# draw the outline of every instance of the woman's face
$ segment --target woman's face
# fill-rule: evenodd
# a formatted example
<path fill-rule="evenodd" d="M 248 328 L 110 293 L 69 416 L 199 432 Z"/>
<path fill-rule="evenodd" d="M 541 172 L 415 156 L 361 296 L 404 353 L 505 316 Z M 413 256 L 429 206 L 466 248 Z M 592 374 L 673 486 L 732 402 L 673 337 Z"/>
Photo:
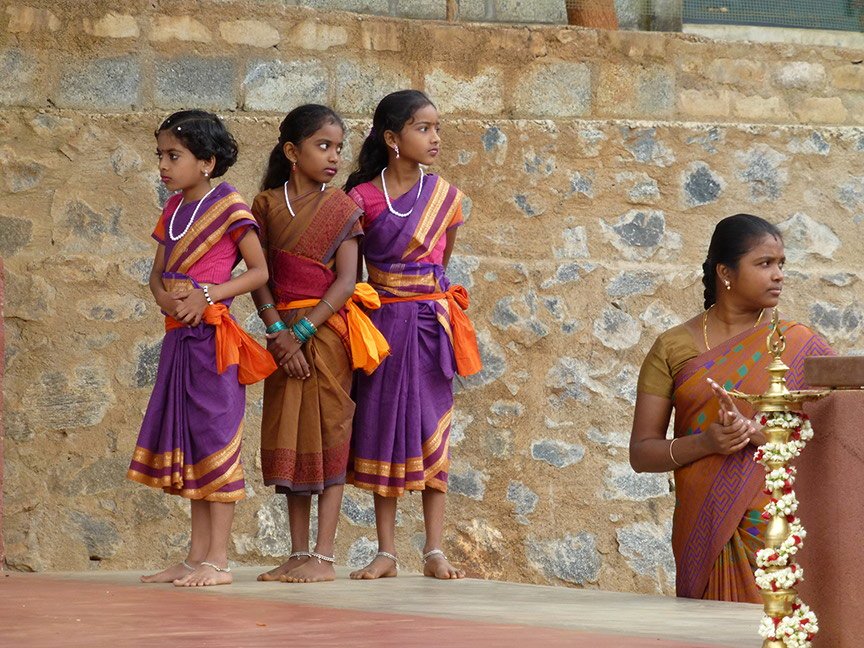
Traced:
<path fill-rule="evenodd" d="M 209 174 L 215 165 L 215 159 L 207 161 L 197 159 L 193 153 L 169 129 L 158 132 L 156 153 L 161 180 L 170 191 L 186 190 L 207 182 L 205 172 Z"/>
<path fill-rule="evenodd" d="M 721 279 L 728 280 L 732 287 L 727 291 L 723 281 L 718 286 L 718 293 L 722 292 L 742 303 L 755 308 L 769 308 L 777 305 L 782 291 L 784 277 L 783 268 L 785 264 L 785 252 L 782 240 L 767 233 L 740 259 L 735 270 L 724 266 L 718 266 Z"/>

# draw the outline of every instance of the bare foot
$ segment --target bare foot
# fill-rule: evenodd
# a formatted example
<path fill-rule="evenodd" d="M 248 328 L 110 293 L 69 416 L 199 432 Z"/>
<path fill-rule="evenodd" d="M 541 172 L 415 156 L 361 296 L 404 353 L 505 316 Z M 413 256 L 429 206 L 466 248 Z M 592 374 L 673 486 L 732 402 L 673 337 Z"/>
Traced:
<path fill-rule="evenodd" d="M 142 583 L 170 583 L 188 576 L 195 568 L 190 565 L 184 564 L 184 562 L 180 562 L 169 567 L 157 573 L 149 575 L 144 575 L 139 578 Z"/>
<path fill-rule="evenodd" d="M 397 577 L 397 563 L 392 559 L 378 554 L 367 566 L 351 573 L 350 578 L 356 580 L 369 580 L 382 578 Z"/>
<path fill-rule="evenodd" d="M 428 557 L 424 562 L 424 568 L 423 570 L 424 576 L 440 579 L 461 579 L 465 577 L 465 571 L 454 567 L 447 559 L 445 555 L 441 553 L 437 553 Z"/>
<path fill-rule="evenodd" d="M 309 556 L 292 554 L 287 561 L 275 568 L 265 573 L 258 575 L 257 580 L 268 582 L 280 581 L 282 577 L 290 571 L 299 567 L 309 560 Z"/>
<path fill-rule="evenodd" d="M 330 581 L 335 580 L 335 570 L 332 563 L 310 559 L 281 577 L 279 581 L 294 583 L 306 583 Z"/>
<path fill-rule="evenodd" d="M 194 571 L 183 578 L 174 581 L 175 587 L 194 587 L 232 584 L 233 579 L 227 567 L 218 570 L 214 565 L 203 561 Z"/>

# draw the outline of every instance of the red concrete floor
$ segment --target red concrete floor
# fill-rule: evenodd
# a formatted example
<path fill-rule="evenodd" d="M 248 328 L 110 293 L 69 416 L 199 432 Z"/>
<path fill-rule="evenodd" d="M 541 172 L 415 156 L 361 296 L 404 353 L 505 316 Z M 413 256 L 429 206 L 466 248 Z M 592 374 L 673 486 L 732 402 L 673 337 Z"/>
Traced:
<path fill-rule="evenodd" d="M 41 575 L 0 572 L 0 648 L 42 648 L 180 646 L 191 648 L 256 648 L 289 646 L 293 648 L 429 646 L 479 648 L 521 646 L 607 648 L 702 648 L 704 644 L 599 634 L 540 627 L 451 620 L 438 617 L 349 610 L 251 598 L 224 591 L 216 596 L 194 590 L 178 590 L 169 585 L 119 585 Z"/>

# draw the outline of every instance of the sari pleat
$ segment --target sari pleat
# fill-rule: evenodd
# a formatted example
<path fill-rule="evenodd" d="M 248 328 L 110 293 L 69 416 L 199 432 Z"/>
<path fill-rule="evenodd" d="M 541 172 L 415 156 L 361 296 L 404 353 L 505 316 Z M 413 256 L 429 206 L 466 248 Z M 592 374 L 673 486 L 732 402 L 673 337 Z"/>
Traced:
<path fill-rule="evenodd" d="M 246 382 L 260 379 L 272 365 L 268 365 L 260 347 L 240 329 L 227 313 L 229 301 L 207 309 L 205 321 L 194 327 L 184 326 L 168 318 L 154 388 L 147 408 L 127 475 L 129 479 L 185 498 L 224 502 L 238 501 L 245 496 L 245 481 L 240 457 L 245 407 L 245 388 L 240 379 L 241 371 Z M 162 280 L 167 290 L 199 288 L 201 283 L 221 283 L 228 280 L 238 257 L 237 241 L 250 229 L 258 228 L 242 199 L 230 185 L 222 183 L 214 191 L 204 210 L 181 239 L 174 241 L 165 236 L 167 221 L 181 200 L 179 195 L 168 200 L 153 237 L 165 246 L 166 265 Z M 230 330 L 230 343 L 223 343 L 221 354 L 217 354 L 217 330 L 220 326 Z M 188 222 L 194 208 L 190 203 L 176 212 L 180 222 Z M 247 357 L 256 356 L 255 369 L 250 372 Z"/>
<path fill-rule="evenodd" d="M 681 597 L 760 603 L 761 599 L 754 577 L 756 551 L 764 547 L 765 524 L 758 518 L 769 498 L 764 492 L 764 469 L 753 460 L 754 446 L 748 447 L 732 455 L 712 455 L 675 470 L 676 504 L 673 520 L 673 551 L 676 563 L 676 592 Z M 766 370 L 771 358 L 767 353 L 765 343 L 769 325 L 765 324 L 731 339 L 723 344 L 688 361 L 674 378 L 675 437 L 700 434 L 719 417 L 718 403 L 705 380 L 710 378 L 728 390 L 735 389 L 750 393 L 761 393 L 767 388 L 769 376 Z M 787 341 L 784 361 L 791 367 L 786 381 L 790 389 L 803 389 L 803 359 L 809 355 L 823 355 L 832 353 L 826 342 L 803 325 L 792 322 L 780 322 Z M 739 410 L 747 417 L 755 413 L 746 402 L 738 402 Z"/>
<path fill-rule="evenodd" d="M 368 214 L 364 252 L 370 283 L 381 296 L 381 308 L 370 313 L 370 319 L 390 344 L 391 353 L 373 375 L 357 375 L 354 392 L 357 406 L 354 422 L 348 481 L 354 485 L 383 496 L 399 496 L 407 490 L 435 489 L 446 492 L 450 459 L 449 439 L 453 410 L 452 379 L 460 368 L 453 347 L 467 347 L 470 352 L 458 354 L 469 358 L 466 375 L 480 370 L 475 334 L 470 322 L 458 329 L 462 339 L 454 340 L 452 305 L 467 309 L 467 293 L 460 286 L 451 286 L 442 265 L 443 245 L 447 230 L 461 224 L 461 192 L 436 175 L 426 175 L 418 198 L 416 185 L 393 203 L 396 211 L 412 213 L 404 219 L 387 210 Z M 351 196 L 364 205 L 363 192 L 379 192 L 370 182 L 353 189 Z"/>
<path fill-rule="evenodd" d="M 303 353 L 310 369 L 310 376 L 304 380 L 292 379 L 281 368 L 265 379 L 261 437 L 261 458 L 264 483 L 276 487 L 276 492 L 303 495 L 321 494 L 326 487 L 345 483 L 354 403 L 350 393 L 353 372 L 347 311 L 344 307 L 326 321 L 303 347 Z M 259 194 L 252 206 L 260 226 L 270 272 L 270 288 L 282 319 L 289 327 L 307 315 L 336 279 L 334 268 L 336 251 L 345 240 L 362 234 L 359 223 L 360 209 L 344 192 L 334 189 L 313 192 L 292 200 L 295 218 L 287 211 L 282 187 Z"/>

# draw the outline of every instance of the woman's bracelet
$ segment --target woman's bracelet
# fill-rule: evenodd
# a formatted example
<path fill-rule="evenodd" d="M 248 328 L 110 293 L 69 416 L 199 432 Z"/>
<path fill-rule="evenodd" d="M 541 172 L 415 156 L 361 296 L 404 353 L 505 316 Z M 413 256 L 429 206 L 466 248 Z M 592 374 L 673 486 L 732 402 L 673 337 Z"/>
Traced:
<path fill-rule="evenodd" d="M 292 326 L 292 331 L 296 339 L 302 344 L 308 341 L 317 332 L 317 328 L 306 318 L 304 317 Z"/>
<path fill-rule="evenodd" d="M 268 309 L 275 308 L 275 304 L 271 303 L 266 303 L 268 304 L 264 304 L 257 309 L 257 314 L 260 316 L 264 311 Z"/>
<path fill-rule="evenodd" d="M 669 446 L 669 455 L 672 462 L 678 467 L 683 467 L 683 464 L 679 463 L 675 458 L 673 454 L 673 448 L 674 444 L 678 439 L 677 437 L 673 438 Z"/>
<path fill-rule="evenodd" d="M 266 334 L 272 334 L 283 330 L 287 330 L 289 327 L 281 320 L 279 320 L 266 327 Z"/>
<path fill-rule="evenodd" d="M 331 312 L 335 315 L 337 311 L 336 310 L 326 299 L 322 298 L 319 300 L 324 303 L 331 311 Z"/>
<path fill-rule="evenodd" d="M 205 284 L 206 285 L 202 285 L 202 290 L 206 301 L 208 305 L 213 306 L 214 302 L 211 297 L 209 293 L 209 286 Z"/>

